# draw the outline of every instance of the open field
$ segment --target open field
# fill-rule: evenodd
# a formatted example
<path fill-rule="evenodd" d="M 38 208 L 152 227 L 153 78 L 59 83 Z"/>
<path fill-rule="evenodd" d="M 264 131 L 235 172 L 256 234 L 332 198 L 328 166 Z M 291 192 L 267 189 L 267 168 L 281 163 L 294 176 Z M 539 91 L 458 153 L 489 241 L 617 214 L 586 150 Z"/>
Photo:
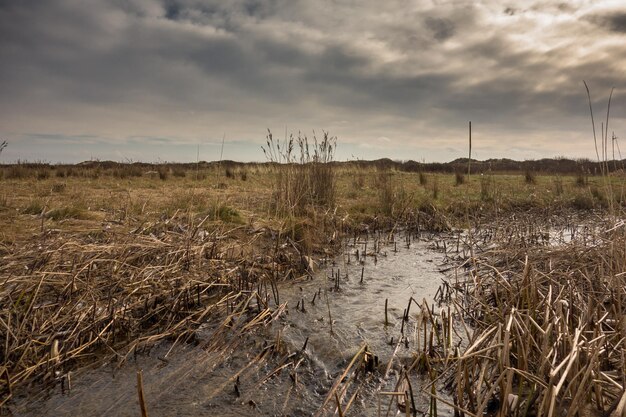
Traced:
<path fill-rule="evenodd" d="M 467 334 L 469 352 L 454 352 L 439 334 L 442 325 L 422 310 L 419 316 L 430 335 L 430 346 L 414 346 L 416 360 L 410 368 L 451 375 L 449 384 L 458 394 L 454 406 L 470 415 L 485 408 L 494 395 L 504 405 L 509 394 L 521 397 L 531 392 L 526 411 L 548 415 L 567 406 L 565 402 L 555 403 L 553 385 L 566 394 L 569 402 L 582 408 L 587 401 L 573 383 L 561 383 L 570 371 L 597 392 L 591 402 L 604 411 L 621 400 L 616 371 L 623 370 L 623 315 L 625 262 L 623 224 L 590 247 L 576 245 L 577 261 L 571 264 L 567 257 L 572 248 L 556 253 L 537 245 L 533 221 L 578 213 L 578 219 L 619 213 L 624 199 L 623 179 L 618 173 L 607 176 L 485 173 L 470 176 L 452 173 L 409 172 L 350 164 L 335 165 L 331 177 L 313 176 L 295 166 L 218 164 L 199 167 L 156 166 L 146 170 L 135 166 L 50 168 L 41 166 L 17 167 L 27 172 L 11 173 L 12 167 L 4 167 L 0 188 L 0 275 L 2 279 L 2 364 L 0 370 L 3 405 L 30 387 L 66 380 L 69 371 L 98 360 L 113 359 L 120 363 L 164 339 L 194 344 L 197 326 L 209 320 L 223 323 L 211 345 L 215 349 L 228 340 L 227 332 L 243 332 L 275 319 L 283 309 L 276 283 L 309 274 L 313 260 L 337 254 L 344 236 L 404 227 L 417 234 L 422 230 L 438 232 L 461 228 L 474 231 L 463 240 L 463 257 L 457 249 L 458 262 L 475 266 L 454 291 L 461 294 L 454 317 L 476 330 Z M 314 190 L 314 180 L 324 177 L 333 191 L 331 199 L 321 201 L 318 194 L 298 194 L 298 189 Z M 548 310 L 553 301 L 575 303 L 564 322 L 563 313 Z M 480 254 L 480 239 L 499 245 L 500 250 Z M 552 358 L 536 370 L 530 365 L 543 355 Z M 596 367 L 587 357 L 602 358 L 608 369 Z M 355 360 L 368 362 L 367 349 L 361 349 Z M 506 274 L 519 282 L 515 287 L 499 278 Z M 555 339 L 546 336 L 557 327 L 563 336 Z M 584 298 L 590 284 L 597 295 Z M 520 300 L 518 289 L 531 286 Z M 485 352 L 484 362 L 471 351 Z M 329 395 L 323 407 L 335 401 Z M 591 313 L 598 304 L 605 308 Z"/>
<path fill-rule="evenodd" d="M 88 231 L 99 230 L 103 222 L 130 226 L 174 215 L 208 216 L 209 224 L 247 224 L 260 223 L 277 227 L 289 216 L 276 211 L 272 188 L 276 173 L 266 164 L 252 164 L 235 167 L 211 167 L 198 170 L 166 167 L 147 169 L 126 165 L 113 169 L 75 167 L 69 169 L 25 168 L 21 178 L 14 179 L 9 172 L 13 168 L 4 168 L 4 179 L 0 181 L 0 220 L 4 226 L 0 234 L 0 242 L 7 244 L 29 238 L 45 229 Z M 607 209 L 611 201 L 618 207 L 624 198 L 623 179 L 618 175 L 607 178 L 586 175 L 490 174 L 461 175 L 434 173 L 416 173 L 361 167 L 345 164 L 336 168 L 336 203 L 332 208 L 334 214 L 353 226 L 379 218 L 401 220 L 406 214 L 420 210 L 427 212 L 434 210 L 455 221 L 493 213 L 521 210 Z M 305 219 L 320 207 L 310 207 L 308 212 L 295 216 Z"/>

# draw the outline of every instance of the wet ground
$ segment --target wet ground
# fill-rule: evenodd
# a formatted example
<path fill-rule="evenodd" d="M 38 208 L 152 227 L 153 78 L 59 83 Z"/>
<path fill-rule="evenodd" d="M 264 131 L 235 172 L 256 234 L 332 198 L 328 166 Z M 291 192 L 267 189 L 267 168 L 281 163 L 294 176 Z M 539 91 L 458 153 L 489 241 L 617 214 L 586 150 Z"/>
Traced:
<path fill-rule="evenodd" d="M 209 349 L 216 327 L 207 323 L 198 332 L 199 342 L 192 345 L 162 343 L 132 358 L 123 366 L 110 364 L 73 373 L 70 390 L 67 385 L 17 400 L 12 409 L 14 415 L 34 416 L 44 415 L 67 416 L 71 415 L 140 416 L 137 388 L 137 371 L 141 369 L 147 408 L 150 416 L 293 416 L 332 415 L 336 408 L 332 400 L 320 413 L 321 408 L 333 393 L 332 389 L 359 348 L 365 345 L 376 361 L 369 369 L 360 372 L 339 401 L 345 407 L 350 402 L 349 415 L 362 416 L 393 415 L 399 413 L 397 405 L 390 397 L 379 393 L 396 391 L 402 368 L 413 361 L 424 340 L 417 329 L 421 323 L 417 304 L 426 303 L 436 315 L 441 307 L 433 307 L 435 297 L 444 279 L 455 280 L 462 271 L 455 269 L 457 258 L 467 257 L 467 233 L 412 236 L 406 234 L 362 236 L 347 240 L 342 255 L 330 260 L 317 260 L 312 276 L 279 284 L 279 300 L 271 301 L 273 307 L 282 312 L 276 320 L 238 337 L 232 336 L 225 349 Z M 530 242 L 541 245 L 561 245 L 595 238 L 593 226 L 549 225 L 538 229 L 531 222 L 525 226 L 503 223 L 490 229 L 484 228 L 473 237 L 475 247 L 489 246 L 498 234 L 505 236 L 504 242 Z M 411 378 L 417 416 L 427 414 L 431 405 L 428 378 L 414 374 Z M 453 415 L 452 410 L 439 401 L 438 416 Z M 411 298 L 415 301 L 406 322 L 403 317 Z"/>
<path fill-rule="evenodd" d="M 122 367 L 112 364 L 74 373 L 71 379 L 71 391 L 60 387 L 17 402 L 13 410 L 14 415 L 36 415 L 75 416 L 92 415 L 138 416 L 140 411 L 137 392 L 137 371 L 142 370 L 144 392 L 149 416 L 238 416 L 249 415 L 272 416 L 313 416 L 323 404 L 330 389 L 359 348 L 365 344 L 377 361 L 373 366 L 360 374 L 347 396 L 358 390 L 348 415 L 378 416 L 380 399 L 382 414 L 396 415 L 398 408 L 389 396 L 379 396 L 380 391 L 394 391 L 403 365 L 412 361 L 413 355 L 422 343 L 416 331 L 418 309 L 414 302 L 408 322 L 402 319 L 411 298 L 420 303 L 425 299 L 430 307 L 444 276 L 439 270 L 447 269 L 446 257 L 431 238 L 399 234 L 352 239 L 346 243 L 343 255 L 331 261 L 318 261 L 313 275 L 279 285 L 280 304 L 285 306 L 283 314 L 271 324 L 251 332 L 224 351 L 207 349 L 213 330 L 209 324 L 198 332 L 200 343 L 192 345 L 177 345 L 172 349 L 171 343 L 160 344 L 150 351 L 132 358 Z M 418 414 L 428 413 L 430 400 L 426 379 L 414 377 L 413 388 Z M 451 411 L 439 404 L 438 415 L 452 415 Z M 332 414 L 334 407 L 326 407 L 326 415 Z M 385 325 L 385 306 L 387 302 L 387 325 Z"/>

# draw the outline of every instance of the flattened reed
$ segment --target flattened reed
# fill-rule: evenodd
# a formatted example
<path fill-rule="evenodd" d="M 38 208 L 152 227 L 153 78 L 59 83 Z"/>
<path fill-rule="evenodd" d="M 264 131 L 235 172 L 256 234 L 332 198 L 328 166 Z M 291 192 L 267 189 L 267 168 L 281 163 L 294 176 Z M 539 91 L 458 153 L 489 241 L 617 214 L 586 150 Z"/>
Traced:
<path fill-rule="evenodd" d="M 547 246 L 550 236 L 540 232 L 531 224 L 525 230 L 532 233 L 504 233 L 496 228 L 481 232 L 495 238 L 496 246 L 468 260 L 469 273 L 467 281 L 455 285 L 458 295 L 453 304 L 464 321 L 473 327 L 466 348 L 454 362 L 454 371 L 449 374 L 448 386 L 454 394 L 457 413 L 464 409 L 479 417 L 483 413 L 503 415 L 573 416 L 583 412 L 600 415 L 624 415 L 626 315 L 626 223 L 618 221 L 605 232 L 589 227 L 578 238 L 564 245 Z"/>
<path fill-rule="evenodd" d="M 130 233 L 106 226 L 101 233 L 88 234 L 48 232 L 28 244 L 12 250 L 4 256 L 0 271 L 3 280 L 0 292 L 0 396 L 0 405 L 5 404 L 16 390 L 29 383 L 46 383 L 60 379 L 80 365 L 103 359 L 116 359 L 121 365 L 129 355 L 166 338 L 178 343 L 197 342 L 196 330 L 202 322 L 228 315 L 222 326 L 231 333 L 237 328 L 243 331 L 274 317 L 270 304 L 272 295 L 278 306 L 276 280 L 294 274 L 301 263 L 296 249 L 271 243 L 263 252 L 265 230 L 203 228 L 206 218 L 194 223 L 184 216 L 141 225 Z M 212 350 L 219 348 L 227 339 L 218 331 L 207 343 Z"/>

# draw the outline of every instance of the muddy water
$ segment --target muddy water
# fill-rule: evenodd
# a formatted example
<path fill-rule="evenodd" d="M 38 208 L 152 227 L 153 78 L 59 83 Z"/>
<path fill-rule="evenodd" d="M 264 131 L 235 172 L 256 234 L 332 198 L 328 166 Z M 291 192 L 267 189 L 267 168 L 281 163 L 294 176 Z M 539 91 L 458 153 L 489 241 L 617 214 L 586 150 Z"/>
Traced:
<path fill-rule="evenodd" d="M 410 361 L 417 347 L 412 319 L 402 327 L 402 317 L 410 298 L 431 303 L 444 277 L 441 272 L 445 257 L 427 240 L 410 239 L 403 235 L 390 240 L 352 240 L 346 244 L 344 255 L 319 266 L 312 277 L 282 284 L 279 289 L 281 304 L 286 303 L 285 315 L 271 324 L 244 337 L 233 350 L 221 353 L 208 351 L 201 346 L 160 344 L 145 354 L 138 355 L 121 367 L 112 364 L 75 373 L 72 377 L 72 391 L 61 394 L 60 388 L 17 402 L 13 415 L 75 415 L 138 416 L 140 411 L 137 397 L 136 372 L 141 368 L 149 416 L 230 416 L 251 415 L 274 416 L 305 416 L 314 414 L 322 404 L 330 388 L 363 343 L 379 360 L 378 368 L 361 379 L 357 397 L 348 415 L 378 416 L 379 391 L 394 391 L 401 365 Z M 429 398 L 421 391 L 427 384 L 417 378 L 413 382 L 418 412 L 428 412 Z M 265 346 L 278 342 L 279 349 L 257 361 Z M 208 325 L 198 333 L 201 340 L 210 338 L 212 328 Z M 383 416 L 389 404 L 389 397 L 381 397 Z M 388 379 L 382 378 L 387 365 L 393 359 Z M 438 415 L 452 415 L 440 403 Z M 385 326 L 385 300 L 388 304 L 388 325 Z M 395 415 L 398 408 L 391 404 L 389 415 Z M 400 345 L 402 329 L 407 337 Z"/>

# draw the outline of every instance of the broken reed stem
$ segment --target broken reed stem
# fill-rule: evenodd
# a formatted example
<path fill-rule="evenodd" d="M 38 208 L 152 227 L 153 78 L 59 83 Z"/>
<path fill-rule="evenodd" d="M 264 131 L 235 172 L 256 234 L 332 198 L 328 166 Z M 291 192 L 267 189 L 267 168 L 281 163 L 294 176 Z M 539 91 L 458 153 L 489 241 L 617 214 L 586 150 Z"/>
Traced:
<path fill-rule="evenodd" d="M 343 412 L 341 407 L 341 403 L 338 396 L 337 392 L 335 392 L 334 395 L 336 401 L 337 407 L 337 409 L 339 417 L 343 417 Z"/>
<path fill-rule="evenodd" d="M 352 369 L 357 362 L 357 360 L 361 358 L 363 354 L 367 349 L 367 345 L 363 344 L 354 356 L 342 374 L 336 379 L 334 383 L 321 406 L 315 415 L 315 417 L 320 417 L 331 398 L 335 398 L 336 392 L 340 385 L 345 379 Z"/>
<path fill-rule="evenodd" d="M 8 379 L 8 384 L 0 383 L 0 401 L 4 401 L 7 395 L 35 380 L 48 384 L 64 378 L 67 372 L 82 364 L 118 357 L 122 365 L 130 354 L 164 339 L 171 338 L 177 343 L 195 340 L 197 327 L 210 317 L 220 317 L 226 310 L 235 317 L 254 309 L 267 320 L 283 309 L 282 304 L 270 311 L 266 302 L 273 296 L 278 304 L 276 280 L 283 279 L 282 270 L 299 273 L 300 264 L 289 261 L 297 250 L 293 245 L 282 246 L 271 256 L 256 254 L 250 249 L 258 245 L 259 234 L 249 238 L 225 239 L 239 230 L 241 225 L 227 231 L 222 227 L 211 230 L 200 229 L 203 221 L 197 222 L 187 215 L 175 215 L 161 221 L 141 224 L 129 233 L 123 224 L 125 233 L 85 234 L 81 232 L 52 234 L 42 244 L 39 238 L 5 255 L 0 267 L 0 275 L 6 277 L 0 290 L 0 325 L 7 336 L 2 342 L 1 378 Z M 214 350 L 225 341 L 225 335 L 232 330 L 218 329 L 211 345 Z M 243 332 L 261 323 L 255 322 L 248 323 L 249 315 L 243 314 Z M 252 307 L 250 298 L 257 300 Z M 52 371 L 62 372 L 58 377 Z"/>
<path fill-rule="evenodd" d="M 329 302 L 329 298 L 327 292 L 326 295 L 326 301 L 328 312 L 329 319 L 330 333 L 332 335 L 334 335 L 333 328 L 333 323 L 330 306 Z"/>
<path fill-rule="evenodd" d="M 614 274 L 626 269 L 626 226 L 622 223 L 602 233 L 590 227 L 588 237 L 583 234 L 566 246 L 545 247 L 535 237 L 539 232 L 535 222 L 527 226 L 518 221 L 504 226 L 501 232 L 488 231 L 491 236 L 502 236 L 506 241 L 496 241 L 491 250 L 473 254 L 468 281 L 452 286 L 456 292 L 455 308 L 474 328 L 473 334 L 466 328 L 469 339 L 466 350 L 450 361 L 455 371 L 448 380 L 456 398 L 464 400 L 455 405 L 480 416 L 489 405 L 497 402 L 500 413 L 524 415 L 529 412 L 551 417 L 562 414 L 572 417 L 589 406 L 605 411 L 608 405 L 616 406 L 623 396 L 623 384 L 609 382 L 622 379 L 626 334 L 626 324 L 621 307 L 626 301 L 626 274 Z M 435 344 L 435 353 L 446 350 L 452 325 L 444 323 L 451 318 L 449 311 L 443 319 L 444 338 Z M 480 241 L 482 231 L 478 229 L 474 231 L 474 241 Z"/>
<path fill-rule="evenodd" d="M 147 407 L 146 406 L 143 387 L 143 383 L 142 370 L 138 370 L 137 373 L 137 384 L 138 398 L 140 406 L 141 414 L 142 417 L 148 417 Z"/>
<path fill-rule="evenodd" d="M 389 325 L 388 316 L 388 299 L 385 299 L 385 326 L 387 326 Z"/>

